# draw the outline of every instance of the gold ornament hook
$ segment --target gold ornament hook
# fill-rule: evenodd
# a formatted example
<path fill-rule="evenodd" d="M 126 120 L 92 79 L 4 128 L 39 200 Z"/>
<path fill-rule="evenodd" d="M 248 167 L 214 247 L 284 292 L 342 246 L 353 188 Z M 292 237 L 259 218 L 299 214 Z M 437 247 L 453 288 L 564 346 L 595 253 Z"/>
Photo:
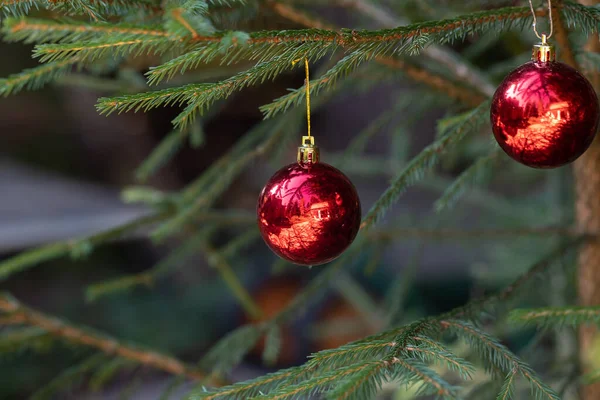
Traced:
<path fill-rule="evenodd" d="M 310 78 L 308 57 L 304 57 L 305 69 L 306 104 L 307 126 L 307 136 L 303 136 L 302 139 L 301 146 L 298 148 L 297 161 L 302 164 L 309 163 L 317 163 L 319 160 L 319 150 L 315 143 L 314 138 L 311 134 L 310 102 Z M 293 60 L 292 65 L 294 65 L 303 59 Z"/>
<path fill-rule="evenodd" d="M 546 44 L 546 35 L 544 34 L 540 35 L 537 30 L 537 18 L 534 7 L 532 1 L 533 0 L 529 0 L 529 3 L 533 18 L 533 24 L 532 24 L 534 32 L 538 38 L 542 40 L 542 44 Z M 547 36 L 547 40 L 548 39 L 552 36 L 553 32 L 552 6 L 551 1 L 552 0 L 548 0 L 548 8 L 549 18 L 550 32 Z"/>

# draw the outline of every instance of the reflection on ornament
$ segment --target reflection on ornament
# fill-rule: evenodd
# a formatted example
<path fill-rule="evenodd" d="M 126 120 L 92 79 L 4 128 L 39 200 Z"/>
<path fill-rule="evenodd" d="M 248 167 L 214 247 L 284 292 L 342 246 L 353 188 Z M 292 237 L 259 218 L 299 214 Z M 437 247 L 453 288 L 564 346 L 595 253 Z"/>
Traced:
<path fill-rule="evenodd" d="M 555 61 L 551 46 L 545 43 L 534 48 L 534 60 L 523 65 L 509 74 L 498 88 L 493 98 L 491 110 L 492 129 L 497 142 L 508 155 L 519 162 L 534 168 L 552 168 L 561 166 L 577 159 L 590 145 L 597 131 L 600 115 L 598 99 L 592 86 L 581 74 L 571 67 Z M 539 51 L 544 51 L 544 57 L 540 57 Z"/>
<path fill-rule="evenodd" d="M 269 247 L 279 256 L 293 263 L 304 265 L 318 265 L 331 261 L 342 253 L 353 241 L 359 229 L 361 214 L 360 202 L 356 190 L 351 182 L 342 172 L 327 164 L 319 162 L 317 153 L 307 154 L 308 162 L 302 159 L 297 163 L 291 164 L 277 171 L 263 189 L 259 197 L 257 209 L 257 218 L 261 234 Z"/>

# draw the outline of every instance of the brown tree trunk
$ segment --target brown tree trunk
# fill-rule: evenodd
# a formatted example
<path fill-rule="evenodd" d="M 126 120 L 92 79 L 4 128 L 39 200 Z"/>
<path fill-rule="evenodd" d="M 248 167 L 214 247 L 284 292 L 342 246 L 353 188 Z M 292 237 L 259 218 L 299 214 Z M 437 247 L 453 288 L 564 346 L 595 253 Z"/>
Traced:
<path fill-rule="evenodd" d="M 576 216 L 579 229 L 585 232 L 600 232 L 600 138 L 598 135 L 587 151 L 574 165 L 574 171 L 576 186 Z M 600 240 L 594 240 L 585 244 L 581 249 L 579 257 L 578 283 L 580 305 L 600 305 Z M 579 333 L 581 366 L 584 373 L 590 370 L 590 357 L 592 346 L 600 340 L 600 336 L 596 327 L 586 326 L 581 328 Z M 582 400 L 600 400 L 600 383 L 582 387 Z M 588 51 L 599 51 L 600 45 L 597 36 L 593 35 L 587 46 Z M 590 77 L 597 91 L 599 87 L 598 74 Z M 590 5 L 597 4 L 598 0 L 580 0 L 581 4 Z"/>

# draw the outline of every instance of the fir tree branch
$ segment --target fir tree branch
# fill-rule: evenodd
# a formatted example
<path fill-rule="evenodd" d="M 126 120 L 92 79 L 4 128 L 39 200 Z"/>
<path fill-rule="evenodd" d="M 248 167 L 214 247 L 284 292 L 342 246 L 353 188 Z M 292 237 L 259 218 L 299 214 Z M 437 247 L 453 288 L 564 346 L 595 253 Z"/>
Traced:
<path fill-rule="evenodd" d="M 27 14 L 33 9 L 47 9 L 73 15 L 86 15 L 95 21 L 100 20 L 109 15 L 120 15 L 137 9 L 149 12 L 157 12 L 159 9 L 154 1 L 147 0 L 0 0 L 0 10 L 6 14 L 18 16 Z"/>
<path fill-rule="evenodd" d="M 399 59 L 378 57 L 376 61 L 383 65 L 394 68 L 400 69 L 406 76 L 417 82 L 430 87 L 435 90 L 443 93 L 454 99 L 458 100 L 471 107 L 475 107 L 482 103 L 486 98 L 482 95 L 471 89 L 457 84 L 440 75 L 434 73 L 423 68 L 417 67 Z"/>
<path fill-rule="evenodd" d="M 172 213 L 169 211 L 148 215 L 108 230 L 79 239 L 65 241 L 43 246 L 26 251 L 4 261 L 0 262 L 0 281 L 5 280 L 10 276 L 14 274 L 36 266 L 44 262 L 59 258 L 70 254 L 75 256 L 82 252 L 87 252 L 91 250 L 89 246 L 95 246 L 116 239 L 132 232 L 142 227 L 147 226 L 165 219 Z"/>
<path fill-rule="evenodd" d="M 37 390 L 31 395 L 30 400 L 42 400 L 52 398 L 60 390 L 73 384 L 73 382 L 79 379 L 84 375 L 99 367 L 108 360 L 107 356 L 102 353 L 91 356 L 80 363 L 68 368 L 63 371 L 51 381 L 41 388 Z"/>
<path fill-rule="evenodd" d="M 436 201 L 434 207 L 438 212 L 453 206 L 468 189 L 468 187 L 486 180 L 488 176 L 492 173 L 497 161 L 502 154 L 502 150 L 499 147 L 486 156 L 481 157 L 477 160 L 469 167 L 464 171 L 453 182 L 444 192 L 440 198 Z"/>
<path fill-rule="evenodd" d="M 103 23 L 94 23 L 72 20 L 54 20 L 24 17 L 20 18 L 8 18 L 3 21 L 2 31 L 5 40 L 13 42 L 20 41 L 27 43 L 73 42 L 92 40 L 108 39 L 117 35 L 123 40 L 170 38 L 174 40 L 181 39 L 157 26 L 140 26 L 118 23 L 113 24 Z"/>
<path fill-rule="evenodd" d="M 176 375 L 184 375 L 193 380 L 200 380 L 205 378 L 204 374 L 196 368 L 187 365 L 176 358 L 137 346 L 123 343 L 111 337 L 87 328 L 78 327 L 65 321 L 34 310 L 23 305 L 11 296 L 5 293 L 0 295 L 0 311 L 16 316 L 23 317 L 26 324 L 40 328 L 68 342 L 97 349 L 108 355 L 115 355 Z"/>
<path fill-rule="evenodd" d="M 535 309 L 520 309 L 514 310 L 510 313 L 509 317 L 513 322 L 528 323 L 534 324 L 540 327 L 552 327 L 569 326 L 576 327 L 585 324 L 600 324 L 600 306 L 570 306 L 568 307 L 551 307 Z"/>
<path fill-rule="evenodd" d="M 509 373 L 506 377 L 502 387 L 498 395 L 496 400 L 509 400 L 513 398 L 514 394 L 514 380 L 518 371 L 514 371 Z"/>
<path fill-rule="evenodd" d="M 26 69 L 16 74 L 10 75 L 9 77 L 0 79 L 0 95 L 6 96 L 17 93 L 24 89 L 35 90 L 40 88 L 50 82 L 54 81 L 67 74 L 72 70 L 73 66 L 80 61 L 79 57 L 73 57 L 73 58 L 47 63 L 34 68 Z"/>
<path fill-rule="evenodd" d="M 207 258 L 209 265 L 217 270 L 222 278 L 224 280 L 231 292 L 245 311 L 248 316 L 249 317 L 256 320 L 261 318 L 263 314 L 261 309 L 240 281 L 230 265 L 222 254 L 213 247 L 205 240 L 201 242 L 200 246 Z"/>
<path fill-rule="evenodd" d="M 380 197 L 375 203 L 364 218 L 361 225 L 361 229 L 367 229 L 379 221 L 388 209 L 408 187 L 424 177 L 425 173 L 429 171 L 437 162 L 440 154 L 444 152 L 450 146 L 458 142 L 462 139 L 469 133 L 476 131 L 480 127 L 488 113 L 489 101 L 486 101 L 478 107 L 463 115 L 462 121 L 454 126 L 442 137 L 426 148 L 408 164 L 405 168 L 394 180 L 391 185 Z"/>
<path fill-rule="evenodd" d="M 552 5 L 553 10 L 552 17 L 553 26 L 556 39 L 562 51 L 560 56 L 565 63 L 578 70 L 582 70 L 576 59 L 568 36 L 568 32 L 564 24 L 561 12 L 561 6 L 562 0 L 556 0 Z"/>
<path fill-rule="evenodd" d="M 375 61 L 390 68 L 401 69 L 405 75 L 414 80 L 446 94 L 473 107 L 478 105 L 486 99 L 478 93 L 468 88 L 459 86 L 442 76 L 410 64 L 397 58 L 377 57 Z M 268 5 L 281 16 L 299 24 L 310 28 L 325 29 L 333 30 L 337 28 L 316 18 L 298 10 L 289 5 L 269 0 Z M 427 54 L 429 49 L 423 50 Z"/>

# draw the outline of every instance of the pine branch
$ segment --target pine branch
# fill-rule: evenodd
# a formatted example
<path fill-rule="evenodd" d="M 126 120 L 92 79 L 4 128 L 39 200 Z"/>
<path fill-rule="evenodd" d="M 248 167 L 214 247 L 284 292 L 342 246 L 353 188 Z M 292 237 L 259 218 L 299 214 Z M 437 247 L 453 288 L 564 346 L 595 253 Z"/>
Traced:
<path fill-rule="evenodd" d="M 46 331 L 35 327 L 25 327 L 27 328 L 13 329 L 0 335 L 0 356 L 5 356 L 9 353 L 14 353 L 28 349 L 39 350 L 47 350 L 53 343 L 53 338 L 50 337 Z"/>
<path fill-rule="evenodd" d="M 242 359 L 257 343 L 263 333 L 262 329 L 252 325 L 247 325 L 231 332 L 219 341 L 202 359 L 199 364 L 203 369 L 212 371 L 212 374 L 221 374 L 229 371 L 242 360 Z"/>
<path fill-rule="evenodd" d="M 600 9 L 592 6 L 585 6 L 574 1 L 563 1 L 559 4 L 561 7 L 562 15 L 565 19 L 568 28 L 576 28 L 581 31 L 587 36 L 599 31 L 600 19 Z"/>
<path fill-rule="evenodd" d="M 120 358 L 116 358 L 104 363 L 99 367 L 98 367 L 89 380 L 89 386 L 92 391 L 98 391 L 102 389 L 106 384 L 114 378 L 116 374 L 128 368 L 138 365 L 130 360 Z"/>
<path fill-rule="evenodd" d="M 425 363 L 438 363 L 444 366 L 450 370 L 458 373 L 461 378 L 465 380 L 469 380 L 474 371 L 474 366 L 465 360 L 458 357 L 446 349 L 438 343 L 430 344 L 431 341 L 425 338 L 424 344 L 416 346 L 409 345 L 405 347 L 404 352 L 408 357 L 415 357 Z"/>
<path fill-rule="evenodd" d="M 207 240 L 201 240 L 200 247 L 206 256 L 209 265 L 217 270 L 231 292 L 237 300 L 244 310 L 248 317 L 255 319 L 260 319 L 264 313 L 240 281 L 230 265 L 222 254 L 209 244 Z"/>
<path fill-rule="evenodd" d="M 73 20 L 55 20 L 24 17 L 22 18 L 6 18 L 3 22 L 2 32 L 6 41 L 13 42 L 21 41 L 25 43 L 61 43 L 106 40 L 116 36 L 122 41 L 142 39 L 147 40 L 160 38 L 176 40 L 180 40 L 180 37 L 171 34 L 158 26 L 144 26 L 119 23 L 95 23 Z"/>
<path fill-rule="evenodd" d="M 273 366 L 276 362 L 281 349 L 282 343 L 282 335 L 280 327 L 276 324 L 272 324 L 267 328 L 265 338 L 265 343 L 263 352 L 262 357 L 263 361 L 266 365 Z"/>
<path fill-rule="evenodd" d="M 40 328 L 57 337 L 74 344 L 97 349 L 108 355 L 115 355 L 176 375 L 184 375 L 193 380 L 198 380 L 206 378 L 198 369 L 187 365 L 176 358 L 137 346 L 123 343 L 111 337 L 88 328 L 81 328 L 67 322 L 24 306 L 8 294 L 0 294 L 0 310 L 11 315 L 23 317 L 26 324 Z"/>
<path fill-rule="evenodd" d="M 206 238 L 214 232 L 214 228 L 209 226 L 185 241 L 150 269 L 146 271 L 91 285 L 86 289 L 86 299 L 91 302 L 95 301 L 102 297 L 130 290 L 141 285 L 148 287 L 153 286 L 157 280 L 170 273 L 187 259 L 197 252 L 199 246 Z"/>
<path fill-rule="evenodd" d="M 563 19 L 559 5 L 562 0 L 556 0 L 552 6 L 553 9 L 552 18 L 555 36 L 561 50 L 561 57 L 565 63 L 578 70 L 582 70 L 576 59 L 568 36 L 568 32 L 564 24 Z"/>
<path fill-rule="evenodd" d="M 482 103 L 486 98 L 470 88 L 458 84 L 449 80 L 441 75 L 436 74 L 424 68 L 420 68 L 405 61 L 399 59 L 378 57 L 376 61 L 381 64 L 391 68 L 400 69 L 406 76 L 415 81 L 431 88 L 463 103 L 471 107 L 475 107 Z"/>
<path fill-rule="evenodd" d="M 100 366 L 108 360 L 107 356 L 101 353 L 92 356 L 80 363 L 68 368 L 61 373 L 49 383 L 33 393 L 30 398 L 32 400 L 43 400 L 53 398 L 59 390 L 63 390 L 71 386 L 76 382 L 82 379 L 83 375 L 87 374 Z"/>
<path fill-rule="evenodd" d="M 353 399 L 360 400 L 373 398 L 383 385 L 386 380 L 385 369 L 389 368 L 389 363 L 383 362 L 373 364 L 348 378 L 344 380 L 333 389 L 326 393 L 326 399 L 333 399 L 346 400 Z"/>
<path fill-rule="evenodd" d="M 367 229 L 378 222 L 383 216 L 387 210 L 407 188 L 423 178 L 426 173 L 437 163 L 440 154 L 447 150 L 451 146 L 463 139 L 466 135 L 479 129 L 488 113 L 489 101 L 486 101 L 478 107 L 463 115 L 462 122 L 457 124 L 442 137 L 426 148 L 408 164 L 405 168 L 394 180 L 391 185 L 381 196 L 375 203 L 364 218 L 360 228 Z"/>
<path fill-rule="evenodd" d="M 452 331 L 469 342 L 472 347 L 479 353 L 484 360 L 488 360 L 492 365 L 507 374 L 517 371 L 528 380 L 537 399 L 541 399 L 560 400 L 560 397 L 548 386 L 539 379 L 533 370 L 503 345 L 486 333 L 480 330 L 473 325 L 467 322 L 452 320 L 441 321 L 442 326 Z"/>
<path fill-rule="evenodd" d="M 119 15 L 138 10 L 149 12 L 157 12 L 157 8 L 156 3 L 150 0 L 0 0 L 0 9 L 6 15 L 10 15 L 19 16 L 28 14 L 33 10 L 46 9 L 72 15 L 82 15 L 87 16 L 96 21 L 101 20 L 106 16 L 111 15 Z"/>
<path fill-rule="evenodd" d="M 600 306 L 570 306 L 568 307 L 550 307 L 535 309 L 519 309 L 515 310 L 510 313 L 510 318 L 513 322 L 530 323 L 545 328 L 567 326 L 575 327 L 586 324 L 600 324 Z"/>
<path fill-rule="evenodd" d="M 439 212 L 451 207 L 462 197 L 469 188 L 469 186 L 473 186 L 487 180 L 492 173 L 497 162 L 502 153 L 501 149 L 498 148 L 486 156 L 481 157 L 465 170 L 461 174 L 444 192 L 440 198 L 436 201 L 434 207 Z"/>
<path fill-rule="evenodd" d="M 514 395 L 514 380 L 518 371 L 513 371 L 507 375 L 504 382 L 499 394 L 495 400 L 511 400 Z"/>
<path fill-rule="evenodd" d="M 11 75 L 9 77 L 0 79 L 0 95 L 5 97 L 19 92 L 24 89 L 33 90 L 39 89 L 47 84 L 56 80 L 67 74 L 72 70 L 74 65 L 80 61 L 78 57 L 44 64 L 34 68 L 25 69 L 19 73 Z"/>
<path fill-rule="evenodd" d="M 85 253 L 90 251 L 92 247 L 118 238 L 126 234 L 133 232 L 142 227 L 147 226 L 167 218 L 171 214 L 168 212 L 161 212 L 154 214 L 148 215 L 108 230 L 79 239 L 60 242 L 32 249 L 21 253 L 4 261 L 0 262 L 0 281 L 4 280 L 16 273 L 21 272 L 45 262 L 65 256 L 70 255 L 75 256 L 81 253 Z"/>
<path fill-rule="evenodd" d="M 473 107 L 478 105 L 486 99 L 469 88 L 461 87 L 448 80 L 444 77 L 410 64 L 402 60 L 396 58 L 376 57 L 376 62 L 391 68 L 402 70 L 404 74 L 413 80 L 442 92 Z M 272 1 L 267 4 L 281 16 L 289 20 L 310 28 L 325 29 L 333 30 L 338 28 L 298 10 L 289 5 Z M 425 48 L 425 53 L 428 54 L 434 53 Z"/>
<path fill-rule="evenodd" d="M 215 391 L 209 391 L 204 388 L 194 390 L 184 398 L 187 400 L 247 400 L 259 395 L 263 392 L 272 391 L 281 385 L 290 380 L 294 377 L 302 373 L 302 367 L 292 367 L 294 368 L 283 369 L 273 373 L 268 374 L 252 380 L 236 383 L 232 385 L 221 388 Z"/>
<path fill-rule="evenodd" d="M 415 383 L 422 383 L 417 394 L 418 395 L 435 395 L 439 398 L 446 399 L 455 399 L 457 395 L 454 387 L 444 380 L 436 373 L 425 365 L 421 363 L 410 360 L 406 360 L 394 357 L 391 362 L 403 368 L 397 372 L 402 377 L 401 382 L 406 384 Z"/>

